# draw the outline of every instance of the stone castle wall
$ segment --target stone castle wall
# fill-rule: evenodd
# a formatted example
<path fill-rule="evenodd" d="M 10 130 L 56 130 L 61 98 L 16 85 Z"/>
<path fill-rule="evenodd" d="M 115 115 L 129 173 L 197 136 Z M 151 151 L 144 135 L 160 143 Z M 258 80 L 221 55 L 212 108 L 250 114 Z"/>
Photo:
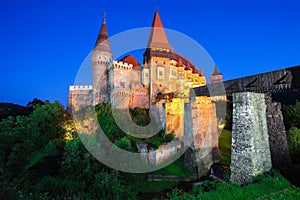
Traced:
<path fill-rule="evenodd" d="M 73 110 L 74 111 L 78 111 L 80 108 L 85 107 L 89 105 L 93 105 L 94 97 L 92 87 L 91 85 L 78 85 L 74 86 L 72 84 L 69 88 L 68 106 L 68 110 L 71 114 Z"/>
<path fill-rule="evenodd" d="M 165 103 L 166 121 L 166 133 L 170 133 L 173 131 L 177 138 L 183 142 L 184 140 L 184 99 L 180 98 L 173 98 L 171 102 L 167 102 Z"/>

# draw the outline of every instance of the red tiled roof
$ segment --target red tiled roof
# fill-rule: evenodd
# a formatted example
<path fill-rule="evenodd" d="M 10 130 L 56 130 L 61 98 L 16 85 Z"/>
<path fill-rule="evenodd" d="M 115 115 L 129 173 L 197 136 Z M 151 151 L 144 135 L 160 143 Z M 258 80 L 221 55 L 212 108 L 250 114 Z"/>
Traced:
<path fill-rule="evenodd" d="M 133 68 L 140 67 L 141 65 L 132 55 L 128 55 L 124 57 L 119 61 L 125 62 L 129 64 L 132 64 L 133 66 Z"/>

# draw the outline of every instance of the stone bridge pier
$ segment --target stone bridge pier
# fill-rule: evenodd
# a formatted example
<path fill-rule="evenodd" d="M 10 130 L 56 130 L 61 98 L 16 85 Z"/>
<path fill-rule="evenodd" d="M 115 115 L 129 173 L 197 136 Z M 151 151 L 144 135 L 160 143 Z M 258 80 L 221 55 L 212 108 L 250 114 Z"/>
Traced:
<path fill-rule="evenodd" d="M 291 161 L 288 148 L 286 135 L 281 108 L 281 104 L 277 102 L 273 102 L 270 95 L 266 94 L 249 92 L 233 93 L 233 115 L 232 138 L 231 172 L 231 181 L 241 184 L 245 184 L 251 182 L 253 177 L 271 169 L 272 165 L 275 167 L 282 166 L 286 166 L 291 164 Z"/>
<path fill-rule="evenodd" d="M 270 170 L 272 166 L 271 161 L 270 149 L 266 115 L 266 111 L 265 94 L 248 92 L 242 92 L 233 94 L 233 116 L 232 139 L 231 169 L 231 181 L 241 184 L 246 184 L 251 182 L 254 176 Z"/>

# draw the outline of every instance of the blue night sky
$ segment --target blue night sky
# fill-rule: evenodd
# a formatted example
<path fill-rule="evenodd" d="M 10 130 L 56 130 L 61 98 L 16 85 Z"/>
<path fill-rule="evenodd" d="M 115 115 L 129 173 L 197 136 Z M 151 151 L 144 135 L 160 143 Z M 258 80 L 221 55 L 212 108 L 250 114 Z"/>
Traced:
<path fill-rule="evenodd" d="M 188 0 L 182 1 L 172 0 L 84 0 L 11 0 L 7 1 L 1 0 L 0 5 L 0 45 L 1 65 L 0 82 L 1 86 L 0 93 L 0 102 L 10 102 L 25 105 L 35 97 L 44 100 L 58 100 L 65 105 L 67 104 L 68 88 L 73 83 L 77 72 L 82 62 L 94 46 L 102 20 L 103 12 L 107 10 L 107 26 L 110 36 L 130 29 L 150 26 L 157 6 L 164 26 L 187 35 L 202 45 L 213 59 L 223 74 L 225 80 L 297 65 L 300 65 L 300 18 L 299 13 L 300 1 L 296 0 L 253 0 L 249 1 L 231 0 L 214 0 L 210 1 Z"/>

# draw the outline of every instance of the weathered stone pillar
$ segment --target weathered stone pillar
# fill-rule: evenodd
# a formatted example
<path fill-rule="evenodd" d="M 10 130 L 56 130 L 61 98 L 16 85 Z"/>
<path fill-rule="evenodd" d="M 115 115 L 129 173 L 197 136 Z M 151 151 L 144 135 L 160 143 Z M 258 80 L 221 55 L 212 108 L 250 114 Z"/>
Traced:
<path fill-rule="evenodd" d="M 277 102 L 272 102 L 272 99 L 270 95 L 266 95 L 266 102 L 267 110 L 266 110 L 269 139 L 271 156 L 272 160 L 272 164 L 274 167 L 283 166 L 287 166 L 291 164 L 291 160 L 290 156 L 287 142 L 287 138 L 284 124 L 283 117 L 281 110 L 281 103 Z"/>
<path fill-rule="evenodd" d="M 185 163 L 189 169 L 196 170 L 199 177 L 200 176 L 205 175 L 208 171 L 213 163 L 219 160 L 221 158 L 218 154 L 218 128 L 216 114 L 215 105 L 211 102 L 210 97 L 200 96 L 202 97 L 195 97 L 195 101 L 193 102 L 186 103 L 184 109 L 185 107 L 184 116 L 185 114 L 184 139 L 185 143 L 191 143 L 190 141 L 192 140 L 191 150 L 186 152 L 185 157 Z"/>
<path fill-rule="evenodd" d="M 265 95 L 263 94 L 249 92 L 233 93 L 233 116 L 232 139 L 231 169 L 231 181 L 241 184 L 246 184 L 251 182 L 253 177 L 266 171 L 270 170 L 272 166 L 271 161 L 266 116 L 266 112 Z"/>

